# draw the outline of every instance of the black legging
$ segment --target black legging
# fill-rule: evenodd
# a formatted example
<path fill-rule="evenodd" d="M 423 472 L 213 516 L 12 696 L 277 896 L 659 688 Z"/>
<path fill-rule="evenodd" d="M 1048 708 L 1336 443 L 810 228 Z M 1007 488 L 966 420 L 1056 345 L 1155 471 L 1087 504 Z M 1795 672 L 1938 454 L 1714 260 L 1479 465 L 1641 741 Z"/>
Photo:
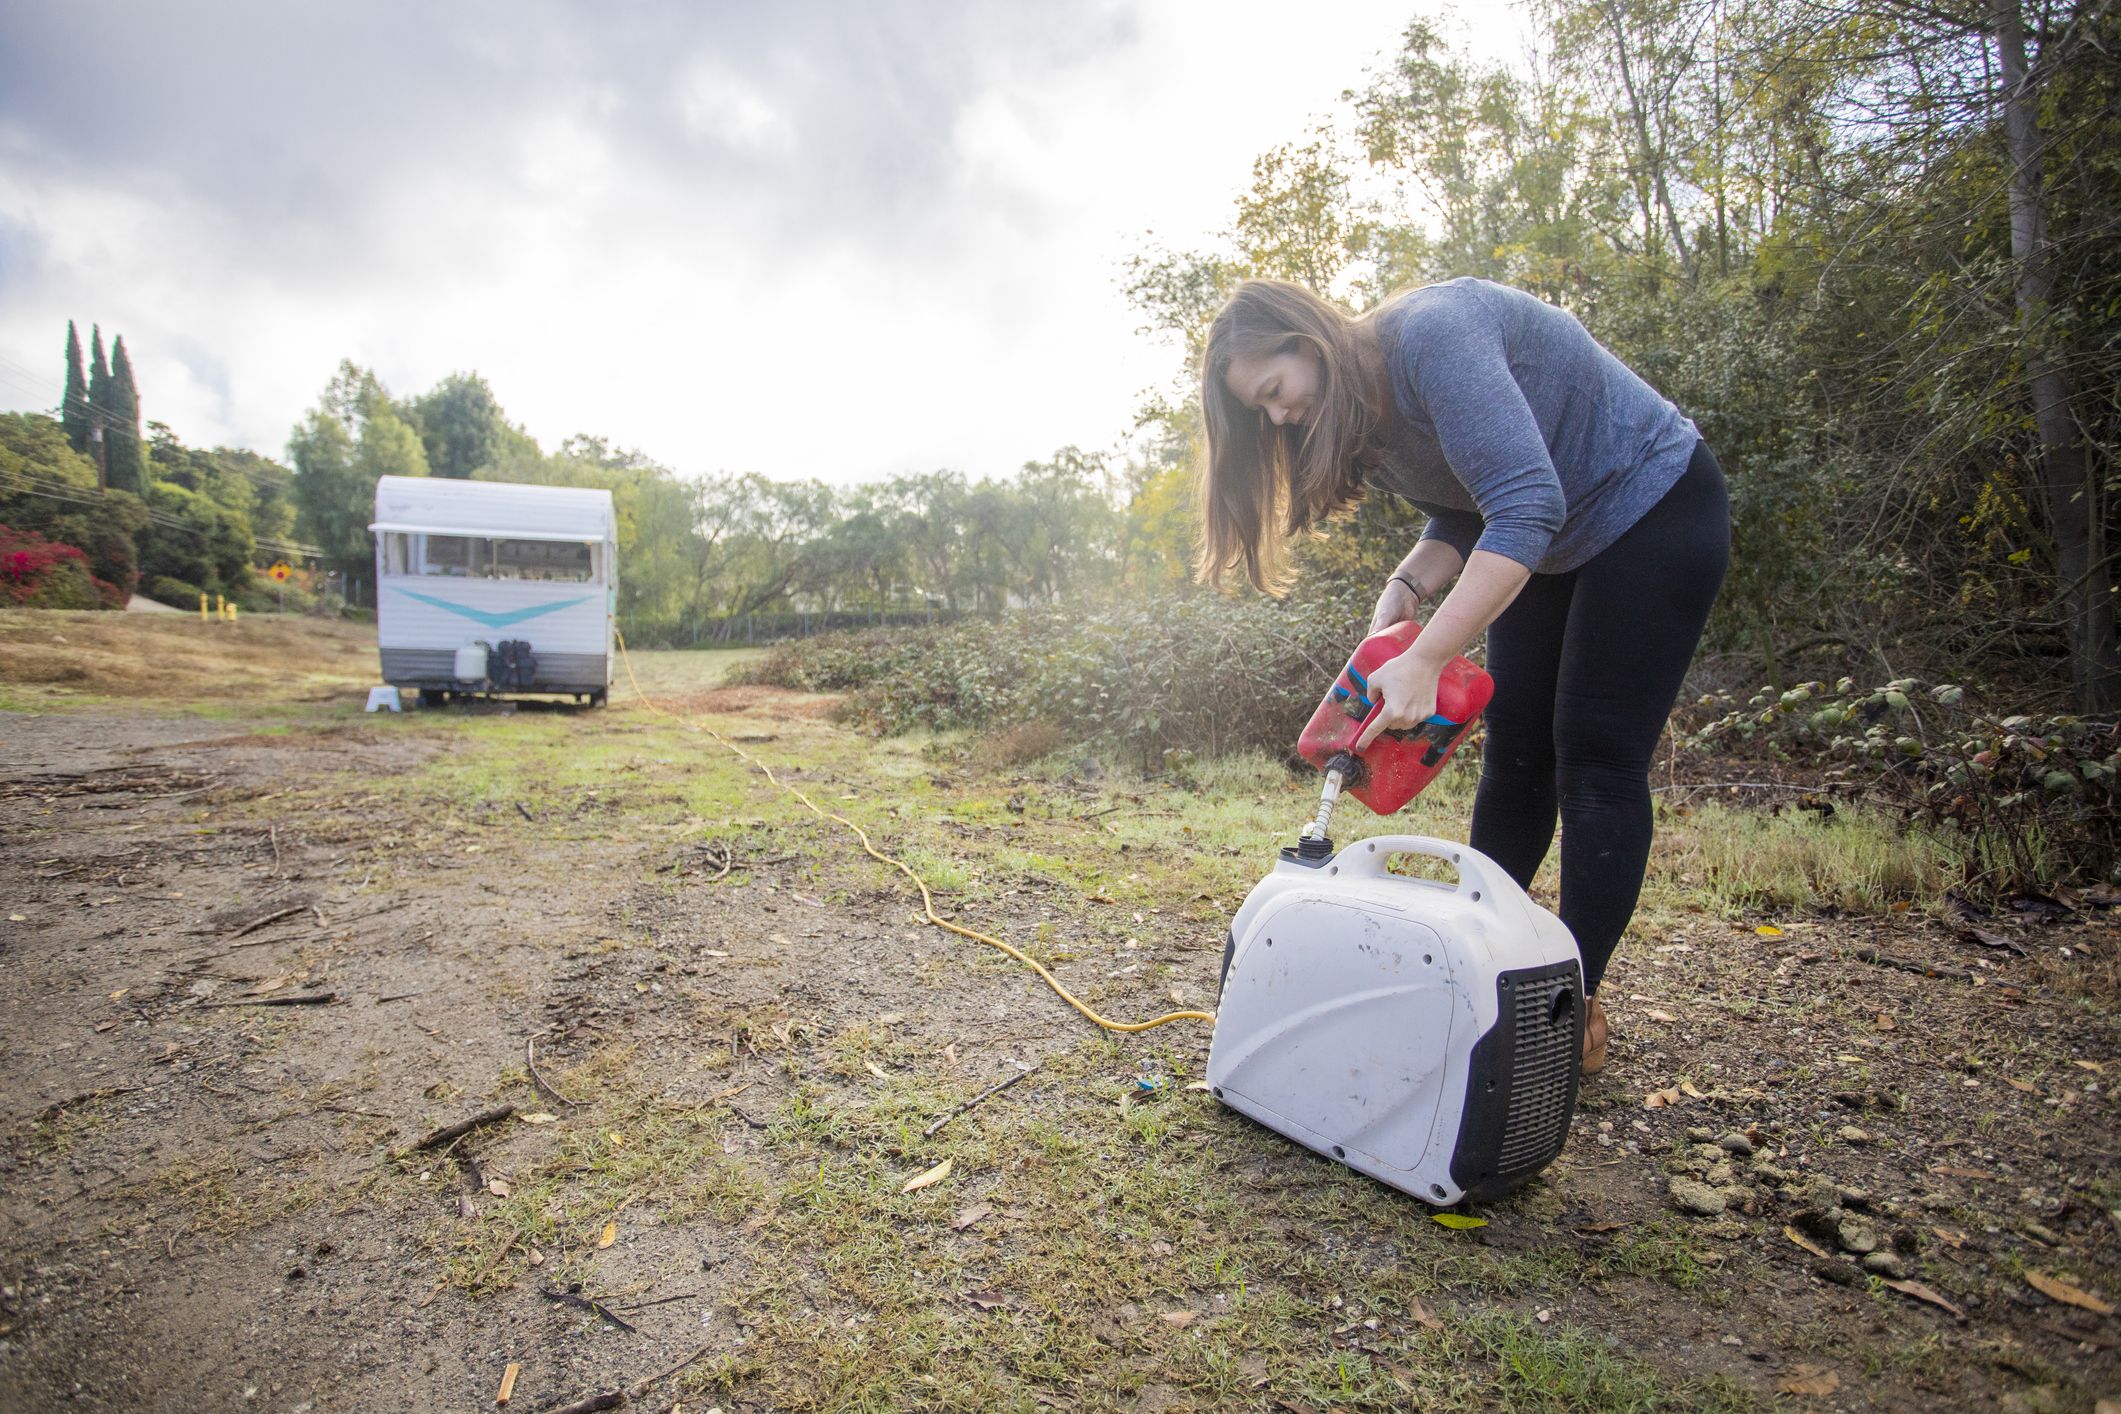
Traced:
<path fill-rule="evenodd" d="M 1652 758 L 1729 562 L 1727 487 L 1718 461 L 1702 442 L 1678 483 L 1620 539 L 1573 572 L 1535 575 L 1488 631 L 1486 665 L 1495 680 L 1471 831 L 1472 847 L 1496 860 L 1522 886 L 1528 887 L 1553 841 L 1558 805 L 1563 834 L 1559 914 L 1582 950 L 1586 993 L 1594 993 L 1637 904 L 1652 839 L 1652 812 L 1648 778 Z"/>

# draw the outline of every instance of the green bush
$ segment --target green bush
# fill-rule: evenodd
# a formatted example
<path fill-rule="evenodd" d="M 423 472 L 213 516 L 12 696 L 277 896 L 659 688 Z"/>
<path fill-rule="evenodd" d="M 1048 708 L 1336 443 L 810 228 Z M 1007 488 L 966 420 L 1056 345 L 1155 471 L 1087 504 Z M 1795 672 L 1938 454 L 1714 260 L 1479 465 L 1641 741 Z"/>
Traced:
<path fill-rule="evenodd" d="M 1314 707 L 1365 632 L 1371 605 L 1367 595 L 1284 602 L 1190 592 L 1104 608 L 1032 609 L 929 631 L 891 630 L 826 635 L 780 645 L 751 668 L 744 679 L 812 691 L 848 691 L 847 717 L 878 732 L 1050 723 L 1069 741 L 1102 743 L 1158 770 L 1189 753 L 1211 756 L 1246 748 L 1288 753 Z"/>
<path fill-rule="evenodd" d="M 84 559 L 70 558 L 55 563 L 40 577 L 34 590 L 25 601 L 29 607 L 47 609 L 76 610 L 92 610 L 105 607 L 98 593 L 96 584 Z"/>
<path fill-rule="evenodd" d="M 155 601 L 179 610 L 195 610 L 198 606 L 202 592 L 196 585 L 166 575 L 152 577 L 142 588 L 142 592 Z"/>
<path fill-rule="evenodd" d="M 2121 723 L 2069 715 L 2000 714 L 1976 705 L 1961 686 L 1906 678 L 1860 690 L 1851 678 L 1835 683 L 1807 682 L 1780 693 L 1764 688 L 1741 707 L 1728 695 L 1705 697 L 1696 705 L 1719 714 L 1688 738 L 1694 748 L 1715 747 L 1823 768 L 1825 779 L 1892 807 L 1908 821 L 1963 834 L 1974 864 L 1966 883 L 1975 894 L 1993 896 L 2085 877 L 2121 882 L 2121 790 Z"/>

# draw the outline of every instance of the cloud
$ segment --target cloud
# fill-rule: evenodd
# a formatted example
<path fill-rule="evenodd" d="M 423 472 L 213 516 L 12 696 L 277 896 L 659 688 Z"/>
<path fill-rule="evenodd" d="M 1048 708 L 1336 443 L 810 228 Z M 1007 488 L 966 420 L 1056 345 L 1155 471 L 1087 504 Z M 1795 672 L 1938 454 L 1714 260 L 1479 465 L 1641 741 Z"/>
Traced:
<path fill-rule="evenodd" d="M 454 369 L 478 368 L 541 442 L 592 429 L 692 470 L 745 469 L 845 480 L 942 465 L 999 473 L 1068 441 L 1103 446 L 1125 430 L 1135 392 L 1169 374 L 1172 351 L 1138 339 L 1112 277 L 1145 228 L 1186 240 L 1224 219 L 1253 155 L 1329 104 L 1399 25 L 1382 6 L 1330 6 L 1280 35 L 1286 12 L 1264 4 L 1162 0 L 586 5 L 526 3 L 175 6 L 92 1 L 0 11 L 0 402 L 38 407 L 19 370 L 54 369 L 67 317 L 127 334 L 148 410 L 192 442 L 230 441 L 273 453 L 343 355 L 413 393 Z"/>

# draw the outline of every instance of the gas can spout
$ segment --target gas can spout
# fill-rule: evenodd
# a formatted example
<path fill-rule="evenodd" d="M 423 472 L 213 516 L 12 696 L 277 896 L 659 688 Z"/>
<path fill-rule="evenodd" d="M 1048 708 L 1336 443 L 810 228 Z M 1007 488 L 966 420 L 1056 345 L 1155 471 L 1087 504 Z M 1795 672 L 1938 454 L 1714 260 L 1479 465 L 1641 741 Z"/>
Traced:
<path fill-rule="evenodd" d="M 1335 753 L 1327 764 L 1320 802 L 1314 818 L 1303 826 L 1299 833 L 1298 853 L 1305 858 L 1323 857 L 1332 853 L 1332 844 L 1329 833 L 1330 821 L 1347 777 L 1355 769 L 1355 760 L 1349 752 Z"/>

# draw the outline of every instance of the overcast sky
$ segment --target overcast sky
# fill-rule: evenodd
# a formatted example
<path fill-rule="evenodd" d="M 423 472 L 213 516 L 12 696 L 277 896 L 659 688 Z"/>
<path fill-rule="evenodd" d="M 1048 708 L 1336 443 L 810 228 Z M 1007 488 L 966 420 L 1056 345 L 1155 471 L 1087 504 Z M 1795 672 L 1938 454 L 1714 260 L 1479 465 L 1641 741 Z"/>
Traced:
<path fill-rule="evenodd" d="M 1169 382 L 1179 354 L 1137 330 L 1116 278 L 1130 252 L 1210 243 L 1261 150 L 1298 138 L 1390 54 L 1420 0 L 1018 0 L 847 0 L 843 3 L 329 3 L 68 3 L 0 6 L 0 410 L 57 406 L 66 320 L 126 336 L 148 418 L 168 422 L 189 445 L 240 445 L 276 456 L 343 356 L 372 368 L 400 396 L 462 369 L 485 374 L 508 413 L 551 450 L 570 432 L 595 432 L 687 472 L 751 470 L 844 483 L 942 467 L 1000 475 L 1067 444 L 1108 449 L 1128 433 L 1142 391 Z"/>

